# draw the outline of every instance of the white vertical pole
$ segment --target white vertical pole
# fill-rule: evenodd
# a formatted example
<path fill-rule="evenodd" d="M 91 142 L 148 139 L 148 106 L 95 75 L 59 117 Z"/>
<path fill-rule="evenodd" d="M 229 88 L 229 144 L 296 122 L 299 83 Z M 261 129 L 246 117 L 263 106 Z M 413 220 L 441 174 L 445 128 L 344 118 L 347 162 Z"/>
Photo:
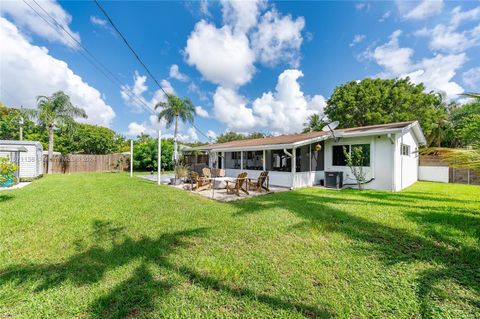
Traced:
<path fill-rule="evenodd" d="M 157 168 L 157 184 L 160 185 L 161 183 L 161 131 L 159 128 L 158 133 L 158 151 Z"/>
<path fill-rule="evenodd" d="M 130 147 L 130 177 L 134 176 L 133 175 L 133 140 L 131 140 Z"/>
<path fill-rule="evenodd" d="M 296 179 L 295 181 L 296 171 L 296 148 L 293 148 L 292 151 L 291 163 L 292 181 L 292 189 L 294 189 L 296 185 L 295 186 Z"/>
<path fill-rule="evenodd" d="M 266 171 L 266 152 L 267 151 L 263 150 L 263 164 L 262 162 L 263 166 L 263 171 Z"/>
<path fill-rule="evenodd" d="M 241 153 L 240 156 L 241 154 L 240 159 L 241 160 L 240 167 L 241 171 L 243 171 L 243 151 L 239 152 Z"/>

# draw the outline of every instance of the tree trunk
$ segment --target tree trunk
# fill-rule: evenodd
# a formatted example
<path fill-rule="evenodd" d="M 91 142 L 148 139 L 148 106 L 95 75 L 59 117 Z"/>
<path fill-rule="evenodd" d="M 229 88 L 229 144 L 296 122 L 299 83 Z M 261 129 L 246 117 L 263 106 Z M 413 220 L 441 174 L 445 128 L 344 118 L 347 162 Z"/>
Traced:
<path fill-rule="evenodd" d="M 174 158 L 175 166 L 179 165 L 178 164 L 178 147 L 177 143 L 178 125 L 178 114 L 175 119 L 175 123 L 174 140 Z"/>
<path fill-rule="evenodd" d="M 49 135 L 48 154 L 48 165 L 47 172 L 48 174 L 52 174 L 53 168 L 53 150 L 54 136 L 53 125 L 49 125 Z"/>

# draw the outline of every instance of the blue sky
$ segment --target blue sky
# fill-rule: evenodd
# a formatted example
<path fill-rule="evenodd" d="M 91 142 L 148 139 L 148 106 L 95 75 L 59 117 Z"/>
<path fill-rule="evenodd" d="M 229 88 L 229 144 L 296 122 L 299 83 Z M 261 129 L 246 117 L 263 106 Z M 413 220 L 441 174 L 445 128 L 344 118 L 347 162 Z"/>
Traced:
<path fill-rule="evenodd" d="M 213 137 L 227 130 L 243 132 L 262 131 L 277 134 L 298 132 L 310 114 L 321 113 L 326 101 L 336 86 L 345 82 L 375 76 L 387 78 L 410 76 L 415 83 L 423 82 L 429 90 L 441 92 L 448 100 L 459 99 L 458 94 L 467 91 L 480 91 L 480 2 L 446 2 L 440 1 L 398 2 L 265 2 L 261 1 L 237 2 L 155 2 L 101 1 L 102 5 L 165 89 L 183 97 L 190 97 L 199 110 L 194 123 L 203 133 Z M 108 23 L 93 1 L 37 1 L 40 6 L 29 0 L 31 8 L 22 1 L 7 1 L 1 3 L 0 54 L 0 101 L 13 106 L 35 107 L 35 95 L 63 90 L 70 94 L 75 104 L 86 109 L 91 123 L 108 126 L 129 137 L 141 133 L 154 134 L 159 127 L 167 136 L 173 132 L 158 122 L 148 108 L 165 98 Z M 63 31 L 50 25 L 36 14 L 33 8 L 51 23 L 51 15 L 116 76 L 113 83 L 83 57 L 82 51 Z M 181 126 L 181 140 L 207 140 L 199 131 L 187 124 Z"/>

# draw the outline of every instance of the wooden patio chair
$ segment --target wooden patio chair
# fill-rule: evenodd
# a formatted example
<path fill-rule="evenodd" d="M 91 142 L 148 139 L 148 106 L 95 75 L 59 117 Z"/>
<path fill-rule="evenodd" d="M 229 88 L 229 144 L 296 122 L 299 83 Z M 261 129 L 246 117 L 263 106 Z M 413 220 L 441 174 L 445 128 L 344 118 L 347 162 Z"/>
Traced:
<path fill-rule="evenodd" d="M 202 177 L 206 178 L 210 178 L 209 179 L 213 176 L 212 175 L 210 168 L 206 167 L 202 169 Z"/>
<path fill-rule="evenodd" d="M 209 178 L 204 177 L 200 177 L 197 172 L 191 172 L 191 188 L 192 192 L 194 190 L 198 192 L 205 190 L 211 189 L 212 185 L 212 180 Z"/>
<path fill-rule="evenodd" d="M 239 174 L 234 182 L 228 181 L 226 181 L 226 188 L 227 194 L 234 194 L 238 196 L 240 196 L 240 190 L 248 195 L 249 195 L 249 193 L 247 187 L 247 172 L 244 172 Z"/>
<path fill-rule="evenodd" d="M 267 171 L 263 171 L 258 178 L 259 179 L 248 179 L 248 186 L 249 190 L 254 190 L 258 192 L 262 192 L 263 189 L 267 191 L 269 191 L 268 179 L 269 179 Z"/>

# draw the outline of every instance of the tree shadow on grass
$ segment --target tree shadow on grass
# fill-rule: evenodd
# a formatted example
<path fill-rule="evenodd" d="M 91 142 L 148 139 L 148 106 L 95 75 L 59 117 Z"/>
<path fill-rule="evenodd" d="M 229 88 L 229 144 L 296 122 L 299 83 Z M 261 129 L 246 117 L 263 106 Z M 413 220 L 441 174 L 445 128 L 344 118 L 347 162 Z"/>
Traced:
<path fill-rule="evenodd" d="M 1 195 L 0 196 L 0 202 L 4 202 L 10 200 L 11 200 L 15 197 L 13 195 L 9 195 L 3 194 Z"/>
<path fill-rule="evenodd" d="M 325 309 L 288 301 L 280 298 L 259 293 L 247 288 L 233 287 L 211 276 L 202 274 L 192 268 L 171 263 L 169 258 L 181 249 L 189 248 L 191 240 L 206 235 L 207 229 L 200 228 L 164 234 L 155 239 L 147 238 L 133 239 L 123 234 L 123 227 L 118 227 L 107 221 L 94 221 L 90 236 L 96 244 L 84 250 L 85 245 L 81 240 L 74 243 L 78 249 L 83 250 L 63 262 L 47 264 L 14 265 L 0 271 L 0 286 L 11 285 L 34 287 L 34 292 L 52 289 L 64 284 L 79 286 L 94 284 L 102 281 L 108 272 L 135 262 L 139 263 L 127 279 L 119 283 L 106 294 L 99 298 L 89 305 L 89 315 L 93 318 L 118 318 L 133 317 L 154 311 L 155 300 L 170 293 L 175 283 L 169 280 L 153 276 L 150 267 L 156 267 L 161 270 L 180 275 L 187 281 L 196 284 L 205 289 L 212 289 L 229 295 L 234 298 L 243 299 L 262 303 L 274 310 L 289 310 L 303 314 L 311 318 L 322 318 L 331 317 L 330 313 Z M 105 248 L 99 245 L 109 243 L 109 248 Z"/>
<path fill-rule="evenodd" d="M 379 212 L 392 201 L 400 203 L 393 205 L 399 207 L 398 213 L 414 219 L 422 227 L 419 233 L 376 222 L 358 214 L 349 213 L 356 207 L 366 204 L 362 199 L 366 197 L 364 192 L 348 191 L 347 196 L 342 197 L 341 193 L 334 193 L 320 191 L 316 194 L 298 192 L 276 193 L 266 198 L 258 198 L 248 201 L 231 203 L 237 210 L 236 216 L 266 212 L 272 209 L 286 209 L 304 220 L 291 227 L 292 230 L 314 227 L 326 232 L 339 233 L 351 238 L 359 251 L 363 251 L 368 254 L 373 254 L 387 265 L 392 265 L 402 262 L 407 263 L 426 262 L 434 268 L 419 273 L 417 296 L 420 305 L 422 317 L 431 317 L 434 288 L 439 281 L 449 280 L 454 282 L 475 295 L 480 296 L 480 247 L 466 244 L 446 236 L 440 231 L 433 231 L 432 223 L 444 221 L 444 227 L 451 227 L 468 235 L 477 234 L 480 227 L 480 218 L 458 212 L 456 217 L 452 217 L 451 207 L 436 207 L 422 205 L 421 201 L 411 204 L 405 201 L 401 193 L 397 199 L 393 193 L 386 197 L 376 196 L 380 198 L 387 198 L 391 201 L 378 201 Z M 469 301 L 472 306 L 480 309 L 480 298 Z M 349 211 L 341 210 L 342 204 L 350 205 Z M 475 209 L 466 209 L 465 213 L 472 213 Z M 433 207 L 437 210 L 432 212 Z"/>

